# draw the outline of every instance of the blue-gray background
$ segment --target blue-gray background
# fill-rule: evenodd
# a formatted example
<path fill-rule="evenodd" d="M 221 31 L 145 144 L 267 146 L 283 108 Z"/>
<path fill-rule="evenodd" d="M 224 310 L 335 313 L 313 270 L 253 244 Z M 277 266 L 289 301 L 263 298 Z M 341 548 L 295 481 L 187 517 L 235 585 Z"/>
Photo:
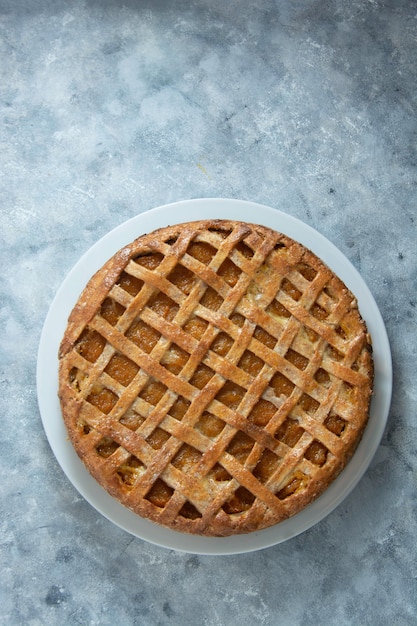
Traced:
<path fill-rule="evenodd" d="M 209 626 L 342 625 L 403 626 L 417 624 L 416 503 L 416 180 L 417 2 L 401 0 L 203 0 L 199 1 L 103 0 L 0 0 L 0 118 L 1 302 L 0 569 L 0 623 L 6 625 L 195 625 Z M 105 520 L 77 494 L 59 467 L 46 441 L 37 406 L 35 379 L 37 349 L 42 326 L 54 294 L 72 266 L 97 239 L 129 217 L 159 205 L 190 197 L 233 197 L 260 202 L 289 212 L 319 230 L 339 247 L 361 272 L 381 308 L 392 346 L 395 376 L 393 400 L 386 433 L 368 472 L 347 500 L 325 520 L 292 541 L 254 554 L 225 557 L 192 556 L 158 548 L 135 539 Z"/>

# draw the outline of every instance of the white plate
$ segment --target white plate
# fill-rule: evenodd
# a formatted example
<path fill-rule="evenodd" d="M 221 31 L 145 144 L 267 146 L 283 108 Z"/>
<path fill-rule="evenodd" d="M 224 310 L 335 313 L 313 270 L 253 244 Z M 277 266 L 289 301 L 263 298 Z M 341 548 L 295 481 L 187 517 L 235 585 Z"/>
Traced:
<path fill-rule="evenodd" d="M 64 472 L 81 495 L 106 518 L 133 535 L 156 545 L 189 553 L 219 555 L 250 552 L 272 546 L 296 536 L 320 521 L 338 506 L 357 484 L 367 469 L 380 443 L 385 427 L 391 399 L 392 371 L 390 348 L 384 324 L 377 306 L 369 290 L 358 272 L 340 251 L 322 235 L 297 219 L 278 210 L 245 201 L 209 198 L 185 201 L 163 206 L 135 217 L 120 225 L 97 242 L 76 264 L 59 289 L 48 313 L 41 336 L 38 356 L 37 377 L 38 400 L 44 428 L 51 447 Z M 370 419 L 362 440 L 355 454 L 343 472 L 322 496 L 297 515 L 271 528 L 250 534 L 223 538 L 208 538 L 188 535 L 172 531 L 141 518 L 118 503 L 92 478 L 79 459 L 67 437 L 57 396 L 58 382 L 58 347 L 64 332 L 69 314 L 88 280 L 114 253 L 140 235 L 166 225 L 206 218 L 222 218 L 258 223 L 284 233 L 307 246 L 335 271 L 357 297 L 361 313 L 367 324 L 372 337 L 375 368 L 375 390 L 372 401 Z"/>

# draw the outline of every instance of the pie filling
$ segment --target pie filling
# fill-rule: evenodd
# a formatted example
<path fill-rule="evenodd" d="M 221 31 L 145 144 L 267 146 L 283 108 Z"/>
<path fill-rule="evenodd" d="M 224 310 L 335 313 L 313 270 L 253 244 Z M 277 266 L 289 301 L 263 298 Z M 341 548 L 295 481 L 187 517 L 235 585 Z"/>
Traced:
<path fill-rule="evenodd" d="M 61 347 L 60 394 L 63 415 L 74 446 L 95 478 L 114 496 L 141 515 L 180 531 L 214 535 L 248 532 L 275 524 L 304 508 L 337 476 L 352 454 L 367 422 L 372 381 L 370 340 L 352 294 L 316 256 L 287 237 L 264 228 L 240 222 L 198 222 L 162 230 L 142 238 L 129 247 L 130 254 L 116 256 L 87 287 L 72 315 Z M 114 281 L 105 280 L 116 262 L 120 265 Z M 84 302 L 93 303 L 88 317 L 83 318 Z"/>

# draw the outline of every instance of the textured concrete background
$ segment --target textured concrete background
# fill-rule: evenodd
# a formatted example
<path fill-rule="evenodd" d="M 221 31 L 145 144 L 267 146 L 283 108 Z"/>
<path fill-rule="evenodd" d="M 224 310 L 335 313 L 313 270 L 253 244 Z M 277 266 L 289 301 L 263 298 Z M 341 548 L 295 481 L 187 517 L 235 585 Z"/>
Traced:
<path fill-rule="evenodd" d="M 416 172 L 417 2 L 401 0 L 234 0 L 168 1 L 65 0 L 0 0 L 0 72 L 1 348 L 0 559 L 0 623 L 7 625 L 195 625 L 211 626 L 342 625 L 403 626 L 417 624 L 416 505 Z M 234 197 L 260 202 L 295 215 L 331 239 L 357 267 L 375 296 L 388 329 L 394 360 L 394 395 L 386 433 L 368 472 L 345 502 L 320 524 L 289 542 L 254 554 L 223 557 L 187 555 L 146 544 L 110 524 L 79 496 L 60 469 L 46 441 L 37 406 L 35 379 L 37 351 L 41 328 L 54 295 L 73 264 L 101 236 L 131 216 L 162 204 L 191 197 Z"/>

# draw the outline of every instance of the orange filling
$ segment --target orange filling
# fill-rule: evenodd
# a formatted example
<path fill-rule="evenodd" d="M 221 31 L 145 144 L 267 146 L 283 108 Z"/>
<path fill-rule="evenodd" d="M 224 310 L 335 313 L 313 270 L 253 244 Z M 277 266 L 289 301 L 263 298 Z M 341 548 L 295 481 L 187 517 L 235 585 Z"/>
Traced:
<path fill-rule="evenodd" d="M 311 312 L 313 316 L 317 319 L 321 321 L 325 320 L 328 316 L 328 313 L 321 307 L 316 303 L 315 302 L 311 308 Z"/>
<path fill-rule="evenodd" d="M 217 394 L 216 399 L 224 404 L 228 407 L 232 409 L 237 409 L 245 394 L 245 390 L 241 387 L 231 381 L 226 381 L 226 382 Z"/>
<path fill-rule="evenodd" d="M 243 487 L 239 487 L 231 498 L 223 506 L 223 510 L 228 514 L 235 514 L 240 513 L 249 509 L 255 500 L 255 496 L 249 491 Z"/>
<path fill-rule="evenodd" d="M 191 446 L 187 444 L 183 444 L 178 452 L 174 458 L 171 462 L 173 466 L 182 471 L 187 472 L 192 471 L 193 467 L 199 462 L 202 456 L 200 452 Z"/>
<path fill-rule="evenodd" d="M 225 424 L 222 420 L 217 417 L 206 411 L 205 411 L 197 422 L 196 427 L 202 434 L 208 437 L 213 438 L 219 435 L 224 428 Z"/>
<path fill-rule="evenodd" d="M 155 507 L 163 508 L 171 497 L 173 493 L 173 489 L 166 484 L 163 480 L 158 478 L 151 488 L 146 497 L 146 499 L 150 501 Z"/>
<path fill-rule="evenodd" d="M 159 332 L 147 325 L 144 321 L 138 320 L 133 323 L 126 333 L 126 337 L 147 353 L 150 353 L 157 343 L 161 336 Z"/>
<path fill-rule="evenodd" d="M 319 407 L 319 403 L 306 393 L 303 393 L 299 401 L 299 405 L 305 412 L 309 414 L 313 414 L 318 408 Z"/>
<path fill-rule="evenodd" d="M 334 414 L 330 414 L 323 423 L 329 431 L 338 436 L 341 436 L 346 427 L 347 422 L 339 416 Z"/>
<path fill-rule="evenodd" d="M 137 295 L 143 285 L 143 281 L 131 275 L 126 272 L 122 272 L 122 273 L 118 281 L 118 285 L 126 291 L 133 296 Z"/>
<path fill-rule="evenodd" d="M 105 369 L 105 372 L 124 386 L 127 386 L 132 381 L 139 369 L 139 367 L 129 359 L 123 355 L 117 353 L 113 355 Z"/>
<path fill-rule="evenodd" d="M 306 369 L 306 368 L 308 364 L 308 359 L 303 356 L 290 348 L 287 352 L 285 358 L 289 361 L 299 369 L 302 370 Z"/>
<path fill-rule="evenodd" d="M 163 396 L 166 390 L 166 386 L 158 381 L 151 378 L 146 384 L 138 396 L 140 397 L 150 404 L 156 406 Z"/>
<path fill-rule="evenodd" d="M 310 282 L 314 279 L 317 274 L 316 270 L 307 264 L 303 262 L 299 262 L 296 267 L 299 272 Z"/>
<path fill-rule="evenodd" d="M 297 472 L 284 487 L 279 490 L 276 495 L 279 499 L 283 500 L 292 495 L 297 491 L 303 487 L 307 478 L 303 473 Z"/>
<path fill-rule="evenodd" d="M 169 349 L 166 353 L 160 363 L 165 366 L 167 370 L 176 375 L 180 373 L 183 368 L 188 360 L 189 354 L 183 350 L 178 346 L 176 344 L 172 344 Z"/>
<path fill-rule="evenodd" d="M 188 501 L 186 501 L 179 512 L 179 515 L 187 519 L 193 519 L 191 520 L 197 519 L 202 517 L 200 512 Z"/>
<path fill-rule="evenodd" d="M 169 411 L 169 415 L 180 421 L 183 417 L 190 406 L 190 402 L 183 397 L 179 396 L 175 401 Z"/>
<path fill-rule="evenodd" d="M 248 417 L 249 421 L 259 426 L 266 426 L 276 411 L 276 407 L 271 403 L 265 400 L 261 399 L 255 404 L 252 410 Z"/>
<path fill-rule="evenodd" d="M 217 252 L 215 248 L 209 244 L 204 242 L 192 242 L 187 249 L 187 253 L 198 260 L 203 264 L 208 265 Z"/>
<path fill-rule="evenodd" d="M 124 312 L 125 308 L 120 304 L 114 300 L 110 298 L 106 298 L 102 303 L 100 312 L 102 317 L 109 323 L 113 326 L 115 326 L 117 322 Z"/>
<path fill-rule="evenodd" d="M 194 386 L 201 390 L 202 390 L 212 377 L 214 373 L 210 368 L 203 364 L 199 364 L 189 382 Z"/>
<path fill-rule="evenodd" d="M 227 452 L 236 458 L 240 463 L 244 464 L 252 449 L 254 445 L 254 441 L 247 435 L 243 431 L 238 431 L 232 440 L 227 448 Z"/>
<path fill-rule="evenodd" d="M 210 287 L 208 287 L 205 292 L 200 301 L 201 305 L 211 310 L 216 311 L 220 308 L 223 302 L 223 299 L 215 290 Z"/>
<path fill-rule="evenodd" d="M 231 348 L 233 344 L 233 340 L 230 336 L 223 332 L 220 332 L 214 340 L 211 346 L 211 350 L 215 352 L 220 356 L 224 356 L 228 353 Z"/>
<path fill-rule="evenodd" d="M 89 403 L 93 405 L 97 408 L 102 412 L 106 414 L 110 413 L 110 412 L 116 403 L 118 399 L 117 395 L 110 390 L 106 388 L 96 386 L 98 387 L 93 389 L 87 398 L 86 398 Z"/>
<path fill-rule="evenodd" d="M 328 451 L 326 447 L 319 441 L 315 440 L 311 444 L 305 453 L 305 458 L 311 462 L 316 465 L 321 466 L 326 462 Z"/>
<path fill-rule="evenodd" d="M 225 259 L 225 260 L 220 267 L 218 271 L 218 275 L 222 277 L 229 286 L 233 287 L 237 282 L 242 271 L 229 259 Z"/>
<path fill-rule="evenodd" d="M 277 372 L 273 377 L 270 382 L 270 386 L 271 386 L 275 394 L 279 399 L 282 395 L 288 397 L 290 396 L 295 386 L 292 382 L 281 373 Z"/>
<path fill-rule="evenodd" d="M 104 458 L 107 458 L 113 454 L 117 450 L 119 446 L 116 442 L 109 438 L 105 437 L 99 443 L 96 447 L 96 450 L 99 455 Z"/>
<path fill-rule="evenodd" d="M 106 341 L 97 331 L 87 328 L 82 333 L 77 343 L 76 348 L 79 353 L 87 360 L 92 363 L 96 361 L 102 352 L 104 348 Z"/>
<path fill-rule="evenodd" d="M 327 371 L 321 368 L 319 368 L 316 373 L 315 376 L 315 380 L 320 384 L 327 386 L 330 382 L 330 376 Z"/>
<path fill-rule="evenodd" d="M 144 465 L 137 457 L 131 456 L 118 468 L 117 473 L 122 482 L 131 488 L 134 485 L 141 471 L 144 467 Z"/>
<path fill-rule="evenodd" d="M 265 449 L 253 472 L 255 476 L 263 483 L 267 482 L 277 468 L 279 463 L 279 459 L 274 453 L 267 449 Z"/>
<path fill-rule="evenodd" d="M 302 294 L 301 293 L 295 286 L 295 285 L 285 278 L 282 282 L 282 283 L 281 287 L 283 291 L 293 299 L 297 301 L 299 300 Z"/>
<path fill-rule="evenodd" d="M 276 433 L 275 436 L 278 440 L 291 447 L 294 447 L 295 445 L 301 437 L 304 431 L 302 427 L 298 423 L 295 419 L 287 418 L 280 427 Z"/>
<path fill-rule="evenodd" d="M 280 303 L 276 300 L 273 300 L 271 304 L 266 308 L 267 312 L 271 314 L 274 317 L 280 317 L 287 318 L 291 317 L 291 315 L 289 311 Z"/>

